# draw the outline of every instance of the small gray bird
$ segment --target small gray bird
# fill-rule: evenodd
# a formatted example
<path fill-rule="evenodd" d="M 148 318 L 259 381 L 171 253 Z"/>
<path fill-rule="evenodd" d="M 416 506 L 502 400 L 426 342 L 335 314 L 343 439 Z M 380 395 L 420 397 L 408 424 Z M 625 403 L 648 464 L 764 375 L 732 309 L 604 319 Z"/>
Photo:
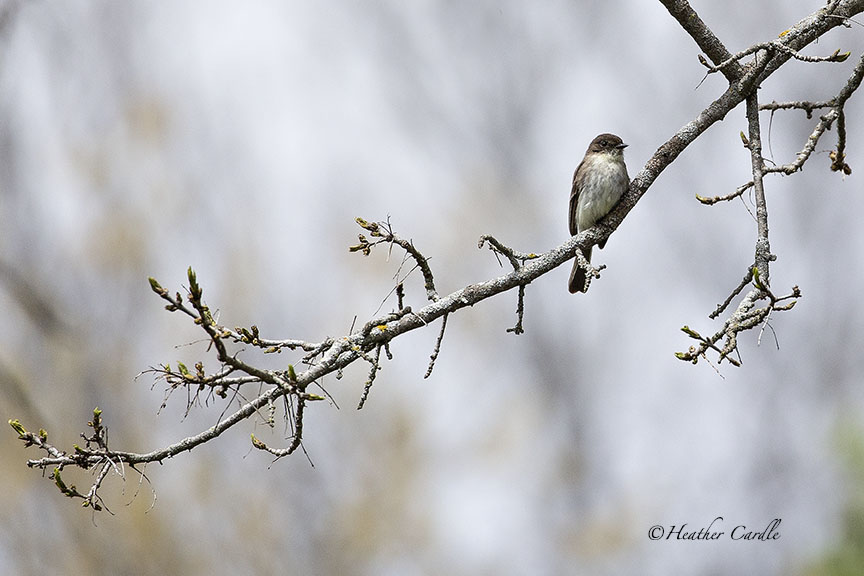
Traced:
<path fill-rule="evenodd" d="M 629 179 L 623 157 L 623 149 L 628 146 L 616 135 L 605 133 L 598 136 L 592 141 L 574 174 L 569 204 L 569 227 L 571 235 L 575 235 L 593 226 L 613 209 L 629 186 Z M 569 279 L 569 292 L 573 293 L 586 291 L 586 271 L 575 262 Z M 592 251 L 590 247 L 583 253 L 590 263 Z M 597 244 L 601 249 L 606 245 L 604 241 Z"/>

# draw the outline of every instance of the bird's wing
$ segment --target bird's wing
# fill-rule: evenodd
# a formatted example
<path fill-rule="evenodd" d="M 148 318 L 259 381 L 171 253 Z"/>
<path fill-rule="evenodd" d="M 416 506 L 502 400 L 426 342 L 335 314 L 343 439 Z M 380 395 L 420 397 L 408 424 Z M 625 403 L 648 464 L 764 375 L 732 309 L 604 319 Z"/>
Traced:
<path fill-rule="evenodd" d="M 581 163 L 574 173 L 569 203 L 569 228 L 571 236 L 578 234 L 577 223 L 577 213 L 578 199 L 580 191 L 576 181 L 576 175 L 581 167 L 582 163 Z"/>

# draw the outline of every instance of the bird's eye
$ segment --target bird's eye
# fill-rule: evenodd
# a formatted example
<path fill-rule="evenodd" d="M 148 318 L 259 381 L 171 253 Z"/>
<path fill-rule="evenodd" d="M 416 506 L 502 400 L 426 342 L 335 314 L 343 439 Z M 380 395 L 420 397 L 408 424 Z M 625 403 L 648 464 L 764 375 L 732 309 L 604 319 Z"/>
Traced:
<path fill-rule="evenodd" d="M 601 140 L 600 144 L 602 147 L 606 147 L 608 144 L 609 143 L 605 140 Z"/>

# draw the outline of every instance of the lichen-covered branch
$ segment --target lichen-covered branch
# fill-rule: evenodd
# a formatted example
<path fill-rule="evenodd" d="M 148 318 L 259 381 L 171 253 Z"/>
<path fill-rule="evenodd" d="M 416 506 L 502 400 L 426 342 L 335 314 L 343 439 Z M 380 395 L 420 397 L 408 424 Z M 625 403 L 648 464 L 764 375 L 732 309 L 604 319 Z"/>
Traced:
<path fill-rule="evenodd" d="M 717 351 L 720 361 L 727 360 L 734 365 L 740 364 L 730 354 L 737 349 L 737 335 L 762 323 L 767 324 L 771 312 L 791 309 L 801 292 L 796 285 L 788 296 L 777 298 L 770 290 L 770 262 L 777 258 L 770 251 L 767 204 L 763 176 L 774 173 L 792 174 L 801 169 L 816 147 L 821 136 L 837 121 L 838 127 L 838 146 L 831 154 L 831 170 L 851 174 L 851 168 L 845 161 L 845 121 L 843 108 L 847 100 L 858 88 L 864 75 L 864 54 L 836 97 L 828 101 L 799 101 L 759 105 L 756 87 L 747 95 L 746 114 L 749 134 L 740 133 L 742 141 L 751 153 L 751 171 L 754 178 L 727 195 L 711 197 L 696 196 L 701 203 L 708 205 L 741 197 L 745 191 L 753 189 L 757 230 L 754 261 L 743 280 L 709 317 L 715 320 L 752 280 L 752 286 L 720 330 L 710 337 L 704 337 L 686 325 L 682 330 L 699 343 L 685 352 L 675 353 L 678 358 L 696 363 L 709 350 Z M 851 53 L 837 51 L 826 57 L 803 56 L 798 52 L 802 39 L 811 38 L 812 30 L 821 26 L 816 24 L 821 19 L 827 22 L 853 7 L 851 2 L 832 0 L 825 8 L 783 33 L 780 39 L 758 44 L 726 58 L 714 66 L 699 58 L 711 73 L 725 70 L 746 56 L 755 55 L 753 66 L 761 60 L 768 72 L 777 67 L 780 58 L 792 58 L 811 63 L 845 61 Z M 828 108 L 828 112 L 822 116 L 794 161 L 786 165 L 768 166 L 762 155 L 762 139 L 758 111 L 804 110 L 809 118 L 814 110 Z M 767 300 L 767 304 L 760 308 L 756 302 Z M 725 341 L 721 349 L 718 345 L 721 340 Z"/>
<path fill-rule="evenodd" d="M 719 307 L 718 316 L 747 285 L 752 288 L 716 334 L 705 337 L 685 326 L 685 331 L 698 342 L 679 358 L 695 362 L 710 350 L 736 365 L 737 334 L 767 322 L 772 312 L 791 309 L 800 294 L 796 286 L 788 296 L 776 297 L 769 287 L 770 248 L 763 176 L 771 171 L 762 160 L 756 91 L 762 82 L 791 58 L 801 58 L 801 50 L 832 28 L 843 25 L 848 18 L 864 10 L 864 0 L 834 0 L 788 29 L 780 38 L 732 55 L 685 0 L 660 0 L 713 63 L 705 65 L 727 77 L 729 85 L 713 102 L 661 144 L 635 177 L 616 208 L 597 225 L 544 252 L 521 252 L 490 236 L 483 236 L 479 243 L 508 260 L 513 270 L 496 277 L 464 286 L 445 295 L 439 294 L 430 260 L 410 241 L 395 232 L 390 222 L 371 222 L 358 217 L 357 223 L 364 231 L 350 250 L 367 255 L 380 246 L 403 251 L 423 276 L 424 298 L 411 307 L 403 278 L 396 277 L 394 308 L 389 312 L 376 314 L 345 335 L 328 337 L 318 342 L 293 338 L 275 339 L 263 337 L 256 326 L 229 328 L 220 324 L 203 298 L 203 288 L 190 268 L 186 293 L 171 293 L 151 278 L 151 288 L 166 304 L 166 309 L 189 317 L 205 334 L 211 369 L 202 358 L 190 368 L 180 362 L 159 364 L 147 371 L 166 384 L 166 403 L 174 391 L 186 391 L 187 410 L 212 403 L 222 403 L 222 411 L 206 429 L 151 452 L 140 453 L 118 450 L 108 444 L 104 415 L 97 409 L 88 425 L 93 434 L 84 436 L 85 444 L 66 451 L 48 442 L 48 432 L 30 433 L 17 419 L 9 422 L 26 447 L 35 447 L 45 454 L 26 463 L 31 467 L 52 470 L 51 477 L 62 494 L 80 500 L 95 511 L 105 508 L 98 491 L 107 477 L 154 462 L 162 462 L 214 440 L 240 423 L 255 420 L 274 427 L 276 407 L 281 405 L 286 426 L 286 447 L 271 446 L 252 434 L 251 445 L 280 459 L 303 447 L 304 415 L 329 396 L 323 386 L 324 376 L 341 376 L 343 369 L 359 360 L 370 365 L 359 408 L 366 401 L 381 366 L 381 349 L 391 358 L 391 344 L 402 334 L 442 321 L 426 374 L 430 373 L 440 352 L 448 319 L 459 311 L 510 290 L 517 289 L 517 322 L 510 332 L 523 333 L 524 297 L 530 283 L 575 257 L 584 260 L 583 251 L 609 237 L 667 167 L 703 133 L 746 100 L 749 135 L 744 140 L 751 152 L 753 180 L 731 196 L 736 198 L 752 187 L 756 198 L 757 240 L 753 267 L 729 299 Z M 847 173 L 844 156 L 843 104 L 859 86 L 864 68 L 863 58 L 847 85 L 830 104 L 824 131 L 836 120 L 841 138 L 831 167 Z M 282 371 L 260 368 L 255 354 L 294 353 L 295 357 Z M 63 476 L 66 468 L 96 470 L 89 491 L 81 492 Z M 803 106 L 776 106 L 765 110 L 800 108 L 808 112 L 821 107 L 815 103 Z M 808 60 L 840 62 L 845 56 L 836 50 L 832 55 Z M 598 278 L 602 266 L 588 269 L 591 277 Z"/>
<path fill-rule="evenodd" d="M 772 311 L 791 310 L 800 294 L 797 285 L 789 296 L 775 297 L 769 288 L 770 269 L 769 264 L 774 258 L 770 251 L 767 202 L 764 187 L 765 166 L 762 152 L 758 97 L 755 91 L 747 97 L 746 112 L 748 123 L 748 137 L 743 138 L 751 153 L 752 186 L 754 190 L 756 208 L 757 234 L 754 263 L 742 283 L 734 289 L 732 294 L 717 310 L 724 310 L 732 300 L 748 283 L 752 282 L 751 288 L 718 332 L 709 337 L 702 337 L 698 332 L 686 326 L 681 329 L 698 342 L 698 346 L 691 346 L 688 352 L 676 354 L 677 358 L 695 363 L 710 349 L 718 353 L 718 361 L 727 360 L 736 367 L 741 363 L 730 355 L 737 350 L 737 337 L 739 333 L 753 328 L 767 321 Z M 756 305 L 760 300 L 768 300 L 768 304 L 761 308 Z M 725 340 L 722 349 L 717 345 L 720 340 Z M 715 317 L 721 313 L 716 310 L 711 314 Z"/>
<path fill-rule="evenodd" d="M 796 285 L 788 295 L 778 297 L 774 295 L 767 286 L 761 283 L 755 265 L 752 270 L 753 274 L 753 288 L 745 297 L 730 317 L 726 320 L 721 328 L 711 336 L 703 336 L 687 325 L 680 329 L 697 342 L 685 352 L 677 352 L 675 357 L 696 364 L 700 358 L 706 358 L 706 352 L 710 350 L 718 352 L 718 361 L 726 360 L 734 366 L 740 366 L 740 361 L 730 355 L 738 350 L 737 334 L 757 327 L 767 322 L 771 313 L 775 311 L 787 311 L 792 309 L 802 294 Z M 768 303 L 761 307 L 756 307 L 756 302 L 761 299 L 767 299 Z"/>

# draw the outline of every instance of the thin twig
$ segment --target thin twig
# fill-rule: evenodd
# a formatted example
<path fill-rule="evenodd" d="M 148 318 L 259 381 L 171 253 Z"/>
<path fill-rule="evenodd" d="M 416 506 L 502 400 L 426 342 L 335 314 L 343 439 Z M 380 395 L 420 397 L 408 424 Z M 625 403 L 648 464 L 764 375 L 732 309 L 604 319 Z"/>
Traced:
<path fill-rule="evenodd" d="M 439 354 L 445 331 L 449 314 L 445 314 L 442 318 L 442 322 L 440 331 L 436 340 L 427 370 L 424 376 L 424 379 L 428 379 L 433 371 L 434 366 Z"/>
<path fill-rule="evenodd" d="M 363 408 L 367 399 L 373 383 L 380 368 L 379 362 L 381 350 L 384 345 L 379 345 L 376 349 L 376 353 L 374 359 L 369 359 L 370 365 L 370 370 L 369 375 L 365 384 L 363 393 L 357 407 L 358 411 Z"/>

